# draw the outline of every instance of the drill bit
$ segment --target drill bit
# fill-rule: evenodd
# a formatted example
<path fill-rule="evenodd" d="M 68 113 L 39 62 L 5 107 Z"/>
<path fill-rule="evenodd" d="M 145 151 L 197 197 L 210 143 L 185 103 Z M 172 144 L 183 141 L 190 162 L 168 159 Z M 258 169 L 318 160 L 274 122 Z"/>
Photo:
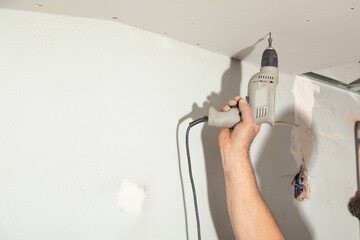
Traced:
<path fill-rule="evenodd" d="M 269 36 L 268 40 L 269 46 L 267 47 L 272 48 L 272 43 L 273 39 L 271 37 L 271 32 L 269 32 Z"/>

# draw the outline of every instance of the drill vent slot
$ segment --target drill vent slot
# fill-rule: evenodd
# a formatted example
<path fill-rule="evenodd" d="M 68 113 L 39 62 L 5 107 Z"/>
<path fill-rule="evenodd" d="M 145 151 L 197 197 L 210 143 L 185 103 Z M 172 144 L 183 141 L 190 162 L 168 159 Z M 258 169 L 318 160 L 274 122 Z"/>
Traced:
<path fill-rule="evenodd" d="M 266 117 L 267 113 L 267 108 L 265 107 L 261 107 L 256 109 L 256 114 L 255 118 L 257 118 Z"/>
<path fill-rule="evenodd" d="M 261 75 L 257 77 L 259 78 L 257 79 L 274 79 L 274 77 L 272 76 Z"/>

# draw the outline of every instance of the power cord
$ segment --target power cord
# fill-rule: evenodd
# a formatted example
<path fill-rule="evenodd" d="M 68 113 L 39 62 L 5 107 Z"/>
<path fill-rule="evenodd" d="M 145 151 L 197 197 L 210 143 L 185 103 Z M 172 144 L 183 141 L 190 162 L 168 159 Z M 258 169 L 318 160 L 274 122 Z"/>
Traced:
<path fill-rule="evenodd" d="M 186 147 L 188 163 L 189 175 L 192 188 L 193 196 L 194 200 L 194 204 L 196 217 L 197 226 L 198 240 L 202 240 L 201 239 L 200 220 L 199 215 L 195 186 L 192 171 L 191 162 L 189 146 L 189 134 L 191 127 L 192 127 L 202 122 L 207 122 L 209 117 L 205 116 L 204 117 L 190 122 L 186 132 Z"/>

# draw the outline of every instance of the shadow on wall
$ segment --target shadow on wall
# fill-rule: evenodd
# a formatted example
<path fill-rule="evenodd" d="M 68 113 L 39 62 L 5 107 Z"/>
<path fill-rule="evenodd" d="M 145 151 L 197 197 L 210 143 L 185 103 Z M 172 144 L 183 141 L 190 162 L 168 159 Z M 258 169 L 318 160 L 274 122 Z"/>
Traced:
<path fill-rule="evenodd" d="M 298 168 L 298 165 L 291 152 L 292 133 L 293 127 L 281 125 L 272 128 L 272 132 L 265 141 L 265 147 L 262 151 L 258 160 L 253 167 L 257 175 L 257 179 L 260 191 L 262 196 L 275 218 L 280 227 L 285 239 L 298 240 L 313 240 L 309 226 L 299 212 L 298 207 L 293 196 L 291 182 Z M 294 122 L 294 110 L 290 110 L 280 116 L 276 116 L 278 120 L 289 122 Z M 312 152 L 307 151 L 313 151 L 313 145 L 302 151 L 306 151 L 306 156 L 313 156 Z M 303 118 L 299 122 L 308 123 Z M 308 202 L 304 202 L 303 204 L 308 204 Z"/>
<path fill-rule="evenodd" d="M 218 239 L 230 240 L 235 238 L 233 234 L 228 214 L 225 195 L 225 187 L 220 154 L 219 151 L 217 139 L 218 139 L 219 128 L 210 127 L 204 123 L 201 135 L 202 139 L 205 161 L 207 180 L 207 186 L 209 203 L 212 219 L 217 233 Z M 208 115 L 209 106 L 213 106 L 218 109 L 223 105 L 227 104 L 228 100 L 232 98 L 240 93 L 240 87 L 241 65 L 239 60 L 232 59 L 228 70 L 224 74 L 222 78 L 221 92 L 219 94 L 211 93 L 201 107 L 196 104 L 193 104 L 191 113 L 187 114 L 179 120 L 177 128 L 177 143 L 183 140 L 178 138 L 179 125 L 187 119 L 189 118 L 196 119 Z M 185 220 L 187 239 L 189 239 L 188 232 L 187 214 L 185 198 L 184 197 L 183 175 L 181 171 L 181 161 L 179 153 L 179 144 L 177 144 L 178 148 L 179 171 L 181 179 L 185 216 Z M 201 207 L 199 205 L 199 213 L 201 219 Z M 182 159 L 184 165 L 186 159 Z"/>
<path fill-rule="evenodd" d="M 287 126 L 278 126 L 273 129 L 273 132 L 268 139 L 268 143 L 255 167 L 261 192 L 270 209 L 273 213 L 281 228 L 284 234 L 286 239 L 297 239 L 308 240 L 312 239 L 308 228 L 298 211 L 296 204 L 292 195 L 291 187 L 290 183 L 297 170 L 297 165 L 290 151 L 291 134 L 292 128 Z M 225 240 L 235 239 L 231 226 L 227 209 L 224 180 L 220 154 L 217 141 L 219 130 L 218 128 L 210 127 L 204 124 L 201 133 L 205 159 L 209 205 L 213 222 L 216 230 L 218 239 Z M 213 106 L 219 109 L 235 96 L 239 95 L 240 91 L 240 87 L 241 65 L 239 60 L 232 59 L 229 69 L 223 74 L 221 90 L 219 94 L 211 93 L 201 107 L 196 104 L 192 105 L 192 112 L 179 119 L 177 130 L 177 140 L 179 172 L 181 179 L 187 239 L 189 239 L 188 232 L 187 212 L 184 194 L 183 177 L 187 178 L 187 173 L 183 176 L 181 169 L 181 163 L 179 147 L 179 142 L 184 140 L 178 138 L 179 125 L 189 118 L 196 119 L 208 115 L 209 106 Z M 277 119 L 285 120 L 293 120 L 294 113 L 290 112 L 285 116 L 281 116 Z M 185 157 L 182 161 L 184 165 L 186 161 Z M 201 206 L 199 210 L 201 219 Z M 287 174 L 288 178 L 282 177 Z M 203 232 L 205 228 L 201 225 Z"/>
<path fill-rule="evenodd" d="M 218 145 L 218 140 L 219 128 L 209 127 L 206 123 L 203 127 L 201 135 L 202 139 L 206 170 L 208 199 L 212 218 L 217 233 L 218 239 L 224 239 L 228 240 L 235 239 L 232 229 L 227 209 L 225 186 L 221 158 Z M 212 93 L 208 98 L 208 102 L 204 105 L 202 109 L 192 109 L 197 112 L 206 110 L 205 115 L 208 115 L 208 110 L 210 106 L 214 106 L 217 109 L 221 109 L 221 105 L 226 105 L 229 100 L 240 94 L 240 86 L 241 66 L 240 61 L 232 60 L 229 69 L 224 74 L 222 78 L 221 92 L 217 94 Z"/>

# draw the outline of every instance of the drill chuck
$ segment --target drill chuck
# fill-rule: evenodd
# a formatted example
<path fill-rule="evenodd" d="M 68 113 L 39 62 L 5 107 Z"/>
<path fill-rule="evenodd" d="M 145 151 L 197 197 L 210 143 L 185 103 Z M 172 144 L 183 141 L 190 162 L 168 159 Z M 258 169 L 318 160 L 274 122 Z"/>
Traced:
<path fill-rule="evenodd" d="M 261 63 L 261 67 L 271 66 L 276 67 L 278 67 L 278 57 L 276 52 L 275 49 L 271 48 L 267 48 L 263 53 Z"/>

